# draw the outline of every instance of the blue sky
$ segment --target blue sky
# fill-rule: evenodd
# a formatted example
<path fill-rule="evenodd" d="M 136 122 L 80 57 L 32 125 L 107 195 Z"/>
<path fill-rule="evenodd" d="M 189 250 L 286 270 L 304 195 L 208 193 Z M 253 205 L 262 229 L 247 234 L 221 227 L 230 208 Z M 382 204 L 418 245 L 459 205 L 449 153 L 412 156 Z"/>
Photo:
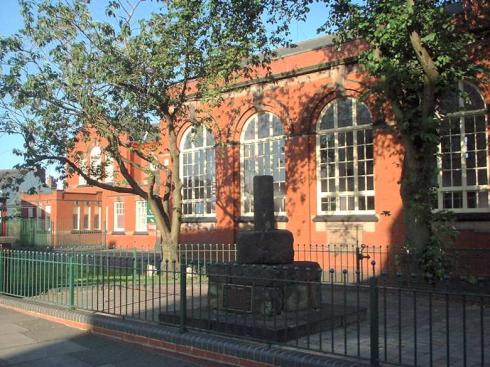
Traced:
<path fill-rule="evenodd" d="M 309 16 L 305 22 L 295 22 L 290 26 L 292 41 L 296 42 L 316 37 L 317 36 L 316 29 L 323 24 L 326 14 L 325 8 L 319 4 L 313 5 Z M 22 19 L 19 13 L 19 8 L 17 0 L 1 0 L 2 4 L 0 14 L 0 35 L 5 36 L 16 32 L 22 26 Z M 19 137 L 0 134 L 0 169 L 10 168 L 14 165 L 20 162 L 20 158 L 11 153 L 13 149 L 22 146 L 22 141 Z M 93 0 L 93 11 L 96 16 L 103 16 L 105 5 L 108 2 L 104 0 Z M 144 6 L 141 10 L 139 15 L 144 16 L 149 13 L 149 6 Z"/>

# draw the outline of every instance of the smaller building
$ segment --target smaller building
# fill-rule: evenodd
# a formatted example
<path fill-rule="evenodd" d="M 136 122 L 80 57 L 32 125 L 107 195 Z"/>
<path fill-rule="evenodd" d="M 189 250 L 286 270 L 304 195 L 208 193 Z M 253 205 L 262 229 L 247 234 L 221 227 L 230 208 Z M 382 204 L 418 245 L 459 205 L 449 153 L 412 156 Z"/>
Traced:
<path fill-rule="evenodd" d="M 45 193 L 51 191 L 51 187 L 45 183 L 45 171 L 40 171 L 8 169 L 4 170 L 0 170 L 0 205 L 1 209 L 0 222 L 0 244 L 27 243 L 31 243 L 37 237 L 46 239 L 46 228 L 48 227 L 49 220 L 45 223 L 43 218 L 47 218 L 47 214 L 41 214 L 40 210 L 24 202 L 22 198 L 24 194 L 30 194 L 34 192 Z M 42 241 L 46 244 L 46 240 Z"/>

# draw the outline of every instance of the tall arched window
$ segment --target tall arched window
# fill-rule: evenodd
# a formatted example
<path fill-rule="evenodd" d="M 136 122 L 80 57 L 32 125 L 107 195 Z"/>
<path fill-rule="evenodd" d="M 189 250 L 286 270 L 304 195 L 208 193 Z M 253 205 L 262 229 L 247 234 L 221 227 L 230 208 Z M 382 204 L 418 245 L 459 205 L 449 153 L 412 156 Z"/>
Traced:
<path fill-rule="evenodd" d="M 108 183 L 112 183 L 114 180 L 114 164 L 112 158 L 108 155 L 106 153 L 105 158 L 105 165 L 104 169 L 105 171 L 104 182 Z"/>
<path fill-rule="evenodd" d="M 341 98 L 333 101 L 326 106 L 322 112 L 317 127 L 317 152 L 318 212 L 323 214 L 334 213 L 359 213 L 374 212 L 374 170 L 373 147 L 373 135 L 371 123 L 371 116 L 365 104 L 353 98 Z"/>
<path fill-rule="evenodd" d="M 478 89 L 469 83 L 460 81 L 454 91 L 449 92 L 442 100 L 441 107 L 446 114 L 446 118 L 442 125 L 440 151 L 440 167 L 438 201 L 438 208 L 459 211 L 479 211 L 489 209 L 488 145 L 487 136 L 486 109 L 484 101 Z"/>
<path fill-rule="evenodd" d="M 90 154 L 90 174 L 91 178 L 98 179 L 101 177 L 102 173 L 102 167 L 101 148 L 97 146 L 96 146 L 91 149 Z"/>
<path fill-rule="evenodd" d="M 282 124 L 278 117 L 270 113 L 262 113 L 252 116 L 245 124 L 241 136 L 242 179 L 241 183 L 242 191 L 242 215 L 248 215 L 253 214 L 253 177 L 256 175 L 272 175 L 274 184 L 274 206 L 276 214 L 285 214 L 285 159 L 284 148 L 285 138 Z"/>
<path fill-rule="evenodd" d="M 215 214 L 216 191 L 215 186 L 215 143 L 214 138 L 211 132 L 204 128 L 200 127 L 196 129 L 190 128 L 184 133 L 180 148 L 180 153 L 181 179 L 183 183 L 183 215 L 188 216 L 203 216 Z"/>
<path fill-rule="evenodd" d="M 81 158 L 79 162 L 79 168 L 85 173 L 86 173 L 87 167 L 87 161 L 85 158 Z M 87 185 L 87 181 L 85 179 L 82 175 L 78 175 L 78 185 L 81 186 Z"/>

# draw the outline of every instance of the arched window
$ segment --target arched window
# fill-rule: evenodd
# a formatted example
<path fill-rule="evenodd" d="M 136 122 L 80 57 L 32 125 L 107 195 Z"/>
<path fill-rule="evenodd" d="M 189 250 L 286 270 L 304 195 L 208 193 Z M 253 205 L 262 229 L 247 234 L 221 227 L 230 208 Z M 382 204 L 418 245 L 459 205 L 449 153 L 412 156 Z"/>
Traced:
<path fill-rule="evenodd" d="M 112 159 L 107 153 L 105 156 L 105 168 L 104 166 L 105 173 L 104 178 L 104 182 L 108 183 L 112 183 L 114 180 L 114 164 Z"/>
<path fill-rule="evenodd" d="M 241 184 L 242 192 L 242 215 L 249 215 L 253 214 L 253 177 L 256 175 L 272 175 L 274 184 L 274 206 L 276 214 L 285 214 L 285 159 L 284 148 L 285 138 L 282 124 L 278 117 L 270 113 L 262 113 L 252 116 L 245 124 L 241 136 L 242 180 Z"/>
<path fill-rule="evenodd" d="M 211 132 L 204 128 L 200 127 L 196 129 L 190 127 L 184 134 L 180 148 L 180 164 L 181 178 L 183 185 L 183 196 L 182 201 L 183 215 L 188 216 L 203 216 L 215 214 L 216 191 L 215 186 L 215 143 L 214 138 Z"/>
<path fill-rule="evenodd" d="M 440 167 L 438 201 L 438 208 L 459 211 L 479 211 L 489 209 L 488 145 L 487 136 L 486 109 L 484 101 L 477 88 L 469 83 L 460 81 L 455 89 L 444 96 L 441 102 L 441 108 L 446 115 L 445 120 L 442 125 L 440 151 Z"/>
<path fill-rule="evenodd" d="M 98 180 L 101 177 L 102 173 L 102 167 L 101 148 L 97 146 L 96 146 L 91 149 L 90 154 L 90 174 L 91 178 Z"/>
<path fill-rule="evenodd" d="M 359 213 L 374 212 L 374 170 L 373 147 L 373 135 L 371 123 L 371 116 L 365 104 L 353 98 L 341 98 L 333 101 L 326 106 L 322 112 L 317 127 L 317 151 L 318 209 L 318 213 Z"/>
<path fill-rule="evenodd" d="M 79 162 L 79 167 L 85 174 L 87 171 L 87 162 L 85 158 L 81 158 Z M 81 186 L 87 185 L 87 181 L 85 179 L 82 175 L 78 175 L 78 185 Z"/>

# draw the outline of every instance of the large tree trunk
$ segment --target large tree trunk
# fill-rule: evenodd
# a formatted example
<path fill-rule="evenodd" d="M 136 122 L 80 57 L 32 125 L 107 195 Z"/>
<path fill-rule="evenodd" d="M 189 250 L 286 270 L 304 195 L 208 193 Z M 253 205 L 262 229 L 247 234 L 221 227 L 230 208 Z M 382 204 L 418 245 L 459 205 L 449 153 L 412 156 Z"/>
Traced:
<path fill-rule="evenodd" d="M 416 253 L 429 244 L 432 234 L 432 207 L 435 191 L 434 192 L 437 167 L 436 147 L 432 144 L 420 142 L 414 142 L 412 138 L 408 137 L 403 137 L 403 143 L 405 150 L 403 165 L 403 170 L 401 184 L 401 196 L 403 204 L 403 213 L 405 229 L 405 236 L 407 245 Z"/>

